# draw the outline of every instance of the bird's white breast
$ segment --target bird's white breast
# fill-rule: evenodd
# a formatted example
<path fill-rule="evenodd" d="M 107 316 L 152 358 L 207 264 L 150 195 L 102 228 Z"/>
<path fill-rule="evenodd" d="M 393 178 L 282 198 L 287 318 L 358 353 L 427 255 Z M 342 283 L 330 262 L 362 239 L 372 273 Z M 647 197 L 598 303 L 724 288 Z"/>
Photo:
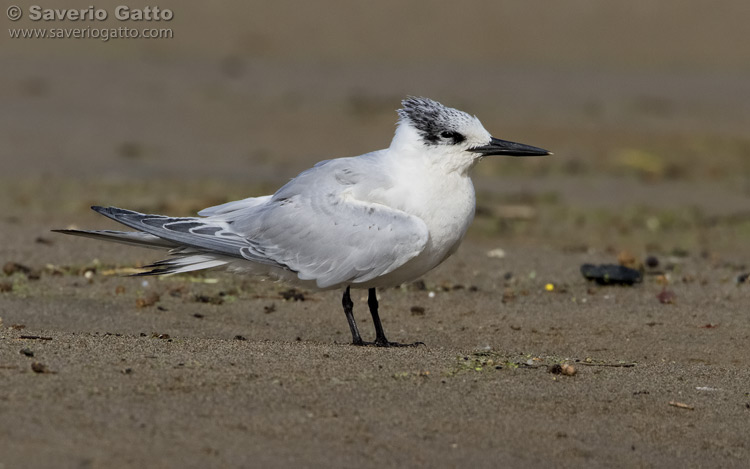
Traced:
<path fill-rule="evenodd" d="M 374 280 L 375 286 L 383 286 L 396 285 L 419 277 L 435 267 L 456 251 L 473 219 L 475 210 L 475 194 L 472 182 L 466 173 L 452 172 L 447 173 L 436 166 L 421 166 L 411 167 L 407 166 L 396 173 L 401 180 L 397 180 L 392 187 L 382 190 L 378 196 L 381 203 L 406 212 L 423 220 L 429 230 L 429 240 L 423 252 L 386 276 Z"/>

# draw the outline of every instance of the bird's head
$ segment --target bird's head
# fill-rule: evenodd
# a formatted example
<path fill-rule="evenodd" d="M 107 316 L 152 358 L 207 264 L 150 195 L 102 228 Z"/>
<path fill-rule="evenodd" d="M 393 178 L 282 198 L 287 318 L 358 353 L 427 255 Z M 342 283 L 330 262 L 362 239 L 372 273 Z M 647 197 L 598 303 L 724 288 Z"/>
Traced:
<path fill-rule="evenodd" d="M 398 110 L 399 124 L 391 146 L 420 153 L 458 170 L 467 170 L 483 157 L 494 155 L 521 156 L 539 156 L 552 154 L 547 150 L 523 144 L 493 138 L 477 118 L 457 109 L 447 107 L 436 101 L 420 97 L 410 97 L 402 101 L 402 109 Z"/>

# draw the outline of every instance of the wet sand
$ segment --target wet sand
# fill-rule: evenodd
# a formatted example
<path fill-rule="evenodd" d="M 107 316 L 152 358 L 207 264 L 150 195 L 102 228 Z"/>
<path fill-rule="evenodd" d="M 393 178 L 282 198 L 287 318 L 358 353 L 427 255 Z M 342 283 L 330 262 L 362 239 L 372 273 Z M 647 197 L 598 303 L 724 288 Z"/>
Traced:
<path fill-rule="evenodd" d="M 736 41 L 744 3 L 732 2 L 720 12 L 701 4 L 606 6 L 521 6 L 472 4 L 459 12 L 459 33 L 450 40 L 433 32 L 454 23 L 447 11 L 390 11 L 387 3 L 368 15 L 347 8 L 325 18 L 293 7 L 234 6 L 206 18 L 194 3 L 173 4 L 175 38 L 169 41 L 10 41 L 0 52 L 3 63 L 0 153 L 0 265 L 0 416 L 0 467 L 442 467 L 744 467 L 750 455 L 749 282 L 742 279 L 750 270 L 750 104 L 746 41 Z M 405 349 L 353 348 L 337 292 L 290 291 L 290 285 L 215 272 L 143 280 L 124 276 L 132 268 L 160 259 L 160 253 L 52 234 L 51 228 L 115 228 L 114 224 L 87 209 L 93 203 L 182 216 L 234 198 L 266 194 L 320 159 L 357 154 L 389 145 L 400 99 L 409 94 L 429 96 L 477 115 L 495 136 L 552 149 L 553 158 L 484 161 L 475 169 L 478 215 L 460 251 L 420 282 L 380 291 L 381 315 L 389 340 L 426 343 Z M 634 286 L 599 286 L 581 277 L 580 264 L 621 262 L 645 269 L 643 282 Z M 355 313 L 365 338 L 373 337 L 364 291 L 354 291 Z M 560 363 L 574 366 L 574 376 L 552 373 Z M 502 17 L 516 18 L 492 34 L 486 33 Z M 660 262 L 653 269 L 643 266 L 650 255 Z M 535 20 L 539 33 L 521 34 Z M 26 18 L 12 25 L 36 26 Z"/>

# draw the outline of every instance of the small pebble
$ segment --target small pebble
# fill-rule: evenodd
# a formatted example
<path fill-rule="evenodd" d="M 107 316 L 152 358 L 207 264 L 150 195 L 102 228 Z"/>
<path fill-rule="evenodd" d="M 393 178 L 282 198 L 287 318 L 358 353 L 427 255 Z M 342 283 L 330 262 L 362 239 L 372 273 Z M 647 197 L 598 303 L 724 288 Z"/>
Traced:
<path fill-rule="evenodd" d="M 569 364 L 566 363 L 561 366 L 562 370 L 562 374 L 566 375 L 567 376 L 571 376 L 575 375 L 577 371 L 575 367 L 573 365 Z"/>
<path fill-rule="evenodd" d="M 154 292 L 153 292 L 144 297 L 140 297 L 136 299 L 136 308 L 142 308 L 152 306 L 157 303 L 160 299 L 160 295 Z"/>
<path fill-rule="evenodd" d="M 3 272 L 9 276 L 15 274 L 13 273 L 30 274 L 32 270 L 28 267 L 19 263 L 13 262 L 12 261 L 6 263 L 3 267 Z"/>
<path fill-rule="evenodd" d="M 43 364 L 39 362 L 33 362 L 31 365 L 31 369 L 36 373 L 47 373 L 50 371 L 49 370 L 46 365 Z"/>
<path fill-rule="evenodd" d="M 34 352 L 28 348 L 24 348 L 20 350 L 20 353 L 28 357 L 32 357 L 34 356 Z"/>
<path fill-rule="evenodd" d="M 506 257 L 506 254 L 504 250 L 500 248 L 496 248 L 491 250 L 486 253 L 487 257 L 499 259 L 502 259 Z"/>
<path fill-rule="evenodd" d="M 555 364 L 548 367 L 548 372 L 554 374 L 559 374 L 569 376 L 575 375 L 577 371 L 574 366 L 567 363 L 563 364 Z"/>
<path fill-rule="evenodd" d="M 664 289 L 658 294 L 657 295 L 657 299 L 663 304 L 672 304 L 674 303 L 676 298 L 676 294 L 670 290 Z"/>
<path fill-rule="evenodd" d="M 305 297 L 304 293 L 294 288 L 290 288 L 290 289 L 279 292 L 279 295 L 285 300 L 301 301 L 305 301 Z"/>
<path fill-rule="evenodd" d="M 617 259 L 619 264 L 623 266 L 632 268 L 636 266 L 637 261 L 634 255 L 628 251 L 621 251 L 618 255 Z"/>

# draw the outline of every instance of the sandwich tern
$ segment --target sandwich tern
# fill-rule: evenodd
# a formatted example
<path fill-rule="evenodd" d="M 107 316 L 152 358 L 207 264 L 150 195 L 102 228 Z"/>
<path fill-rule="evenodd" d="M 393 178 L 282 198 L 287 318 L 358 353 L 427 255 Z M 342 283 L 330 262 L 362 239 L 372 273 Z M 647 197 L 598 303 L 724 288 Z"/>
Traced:
<path fill-rule="evenodd" d="M 376 288 L 394 286 L 414 280 L 434 268 L 456 251 L 474 217 L 475 194 L 469 171 L 482 158 L 493 155 L 538 156 L 551 154 L 548 150 L 492 137 L 476 117 L 426 98 L 410 97 L 402 101 L 397 128 L 389 148 L 357 156 L 322 161 L 297 176 L 272 195 L 243 199 L 204 209 L 195 217 L 175 217 L 148 214 L 112 207 L 93 206 L 93 210 L 137 231 L 87 230 L 53 230 L 62 233 L 166 250 L 171 257 L 145 267 L 150 270 L 135 275 L 161 275 L 222 267 L 234 272 L 270 276 L 316 290 L 344 289 L 342 303 L 354 345 L 397 346 L 422 344 L 401 344 L 388 341 L 379 318 Z M 374 342 L 363 342 L 354 319 L 350 288 L 368 288 L 368 303 L 376 334 Z"/>

